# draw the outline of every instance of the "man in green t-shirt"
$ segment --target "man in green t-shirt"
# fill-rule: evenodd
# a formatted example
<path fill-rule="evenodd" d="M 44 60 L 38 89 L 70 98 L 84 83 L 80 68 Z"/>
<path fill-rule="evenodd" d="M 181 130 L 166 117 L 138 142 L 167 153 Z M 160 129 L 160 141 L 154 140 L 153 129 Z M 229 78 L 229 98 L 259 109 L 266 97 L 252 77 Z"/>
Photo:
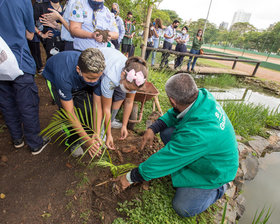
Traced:
<path fill-rule="evenodd" d="M 123 54 L 124 54 L 127 58 L 132 46 L 132 42 L 135 32 L 135 27 L 132 20 L 133 16 L 132 12 L 128 12 L 127 15 L 127 17 L 124 23 L 125 29 L 125 34 L 122 40 L 122 50 L 121 50 Z"/>
<path fill-rule="evenodd" d="M 176 190 L 172 204 L 174 209 L 180 216 L 185 217 L 194 216 L 204 211 L 217 200 L 222 197 L 227 187 L 227 183 L 231 181 L 235 178 L 239 164 L 238 155 L 237 143 L 233 127 L 225 112 L 209 91 L 205 89 L 198 89 L 192 77 L 188 74 L 181 73 L 173 76 L 168 80 L 165 86 L 165 90 L 173 108 L 168 111 L 151 125 L 144 134 L 142 148 L 143 149 L 147 142 L 151 143 L 156 133 L 160 132 L 161 138 L 165 146 L 142 163 L 136 168 L 125 175 L 120 177 L 120 182 L 123 189 L 136 182 L 140 182 L 171 175 L 172 183 Z"/>

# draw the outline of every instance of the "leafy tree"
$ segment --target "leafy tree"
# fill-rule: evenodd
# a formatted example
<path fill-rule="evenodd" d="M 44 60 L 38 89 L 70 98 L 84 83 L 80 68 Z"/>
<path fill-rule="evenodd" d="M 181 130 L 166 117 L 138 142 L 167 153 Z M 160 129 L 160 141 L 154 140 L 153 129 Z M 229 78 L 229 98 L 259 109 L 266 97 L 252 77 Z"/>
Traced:
<path fill-rule="evenodd" d="M 152 15 L 152 20 L 153 22 L 156 18 L 160 18 L 162 20 L 163 24 L 163 25 L 167 26 L 173 22 L 170 17 L 168 13 L 165 11 L 157 9 L 154 9 Z"/>
<path fill-rule="evenodd" d="M 178 20 L 180 23 L 181 25 L 183 22 L 183 21 L 175 11 L 171 10 L 164 10 L 166 9 L 160 11 L 166 12 L 169 16 L 171 20 L 171 24 L 174 20 Z"/>
<path fill-rule="evenodd" d="M 250 31 L 256 31 L 256 28 L 252 25 L 247 22 L 239 22 L 234 24 L 233 24 L 230 29 L 232 31 L 236 31 L 240 33 L 241 34 L 243 34 Z"/>

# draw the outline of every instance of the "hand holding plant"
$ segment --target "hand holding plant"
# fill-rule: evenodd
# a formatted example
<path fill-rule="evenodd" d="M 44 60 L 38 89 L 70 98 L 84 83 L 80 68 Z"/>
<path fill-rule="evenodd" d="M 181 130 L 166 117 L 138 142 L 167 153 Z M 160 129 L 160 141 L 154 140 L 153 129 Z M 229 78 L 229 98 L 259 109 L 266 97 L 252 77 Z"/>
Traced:
<path fill-rule="evenodd" d="M 101 146 L 103 145 L 102 142 L 102 141 L 99 136 L 98 136 L 94 134 L 90 140 L 86 142 L 87 147 L 90 147 L 88 151 L 91 157 L 93 158 L 95 155 L 100 156 L 102 153 Z"/>

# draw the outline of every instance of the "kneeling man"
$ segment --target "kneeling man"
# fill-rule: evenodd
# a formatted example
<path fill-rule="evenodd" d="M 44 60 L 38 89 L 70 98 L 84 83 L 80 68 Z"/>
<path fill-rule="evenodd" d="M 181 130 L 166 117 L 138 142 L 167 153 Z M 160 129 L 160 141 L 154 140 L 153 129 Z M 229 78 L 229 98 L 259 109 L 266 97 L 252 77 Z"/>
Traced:
<path fill-rule="evenodd" d="M 152 141 L 156 133 L 160 132 L 161 138 L 165 145 L 164 147 L 130 172 L 120 178 L 123 190 L 133 183 L 140 182 L 162 177 L 167 175 L 171 175 L 173 185 L 176 189 L 176 193 L 173 199 L 173 208 L 180 216 L 185 217 L 194 216 L 204 211 L 212 204 L 223 195 L 226 189 L 226 184 L 235 178 L 239 164 L 236 137 L 233 127 L 225 112 L 209 91 L 205 89 L 198 89 L 192 77 L 188 74 L 181 73 L 173 76 L 168 80 L 165 86 L 165 90 L 173 108 L 169 110 L 149 127 L 145 133 L 142 146 L 142 150 L 146 143 Z"/>

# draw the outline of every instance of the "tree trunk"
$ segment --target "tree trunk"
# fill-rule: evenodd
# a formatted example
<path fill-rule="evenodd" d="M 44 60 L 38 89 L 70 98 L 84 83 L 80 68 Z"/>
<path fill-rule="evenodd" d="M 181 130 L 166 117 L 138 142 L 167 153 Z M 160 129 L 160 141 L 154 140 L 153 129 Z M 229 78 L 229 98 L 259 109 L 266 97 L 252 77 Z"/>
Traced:
<path fill-rule="evenodd" d="M 149 32 L 149 28 L 152 12 L 153 4 L 152 4 L 148 5 L 148 7 L 146 21 L 144 29 L 144 44 L 142 48 L 141 56 L 144 60 L 146 51 L 148 36 Z"/>

